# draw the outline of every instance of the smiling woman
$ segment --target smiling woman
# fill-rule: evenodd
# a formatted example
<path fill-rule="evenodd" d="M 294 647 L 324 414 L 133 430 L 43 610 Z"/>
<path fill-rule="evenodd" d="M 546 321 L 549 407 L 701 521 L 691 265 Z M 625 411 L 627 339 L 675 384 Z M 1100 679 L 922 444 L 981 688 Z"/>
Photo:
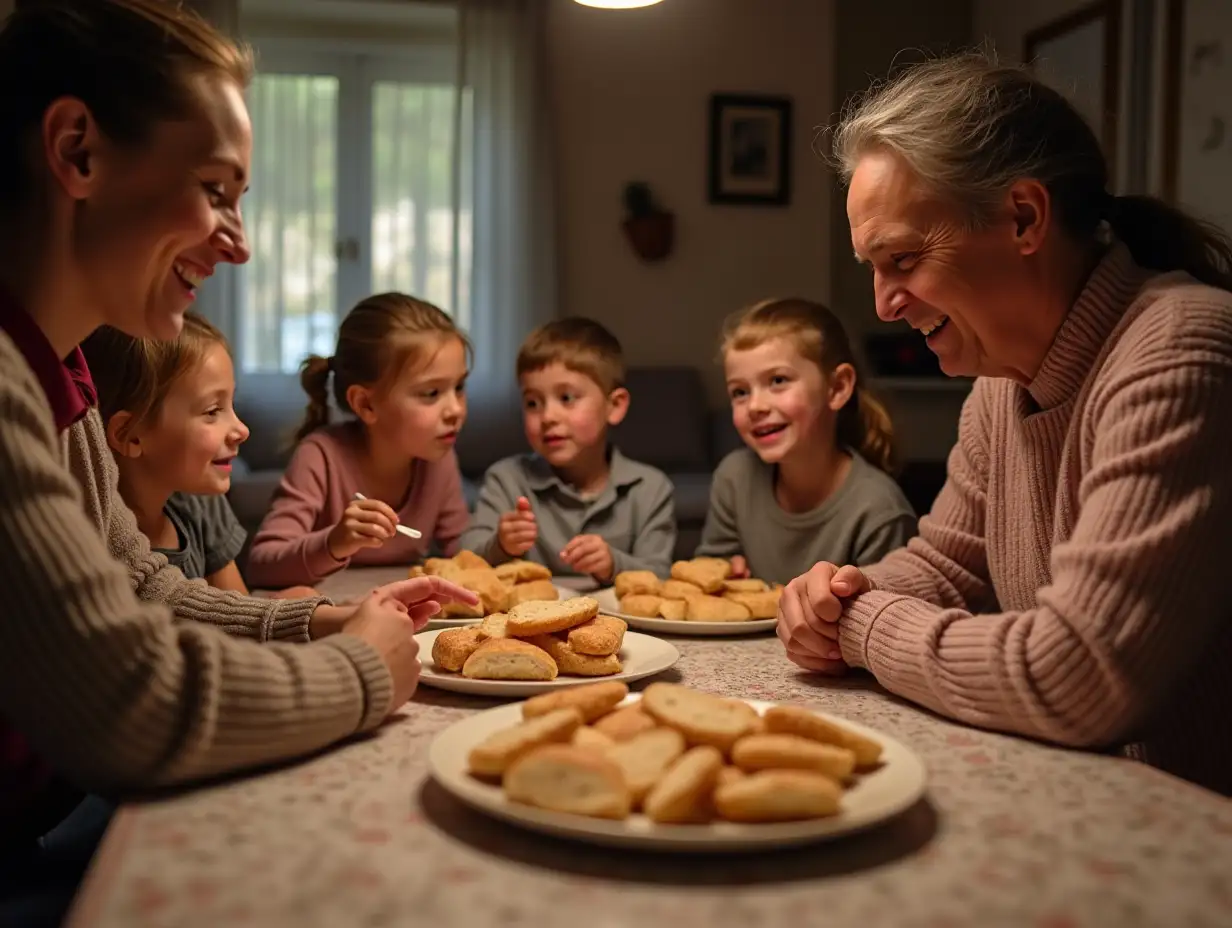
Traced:
<path fill-rule="evenodd" d="M 1221 551 L 1232 506 L 1232 249 L 1222 235 L 1158 200 L 1110 194 L 1106 164 L 1095 135 L 1064 97 L 1021 70 L 967 55 L 927 62 L 872 90 L 845 113 L 835 135 L 835 159 L 849 184 L 848 213 L 856 255 L 871 265 L 878 316 L 920 329 L 947 373 L 980 376 L 965 406 L 946 484 L 916 540 L 865 570 L 823 562 L 789 584 L 778 631 L 796 663 L 822 673 L 864 666 L 888 689 L 969 724 L 1090 748 L 1122 747 L 1151 762 L 1225 792 L 1232 792 L 1228 615 L 1232 584 Z"/>
<path fill-rule="evenodd" d="M 357 608 L 337 608 L 320 598 L 275 602 L 253 599 L 190 582 L 151 548 L 116 491 L 117 477 L 80 342 L 105 323 L 134 338 L 175 339 L 197 288 L 218 263 L 248 258 L 238 206 L 248 165 L 250 131 L 241 91 L 250 69 L 248 55 L 178 4 L 152 0 L 43 0 L 20 4 L 0 32 L 0 488 L 0 583 L 5 599 L 0 649 L 0 923 L 54 925 L 98 834 L 98 815 L 76 832 L 68 865 L 43 853 L 39 838 L 80 800 L 82 787 L 116 795 L 126 790 L 190 781 L 299 755 L 375 726 L 410 697 L 420 672 L 411 630 L 446 600 L 474 596 L 435 580 L 405 582 L 378 590 Z"/>

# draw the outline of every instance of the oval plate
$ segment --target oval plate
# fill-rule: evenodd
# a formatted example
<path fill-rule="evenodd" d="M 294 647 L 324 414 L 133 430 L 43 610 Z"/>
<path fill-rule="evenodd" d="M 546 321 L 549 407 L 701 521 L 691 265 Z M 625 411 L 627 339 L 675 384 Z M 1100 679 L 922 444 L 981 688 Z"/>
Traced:
<path fill-rule="evenodd" d="M 834 816 L 797 822 L 754 825 L 721 822 L 699 825 L 657 825 L 638 813 L 621 822 L 548 811 L 507 800 L 500 786 L 474 779 L 467 772 L 467 757 L 471 748 L 493 733 L 521 722 L 520 702 L 484 711 L 458 722 L 438 734 L 430 746 L 429 767 L 436 781 L 453 796 L 486 814 L 538 832 L 599 845 L 691 853 L 704 852 L 733 852 L 798 845 L 841 837 L 871 828 L 909 809 L 925 792 L 927 777 L 924 764 L 914 752 L 887 735 L 851 721 L 823 713 L 816 713 L 882 743 L 882 766 L 862 777 L 844 793 L 840 813 Z M 750 705 L 762 712 L 773 703 L 747 700 Z M 630 694 L 625 704 L 640 699 L 640 694 Z"/>
<path fill-rule="evenodd" d="M 631 627 L 643 631 L 677 635 L 722 637 L 744 635 L 773 631 L 777 624 L 777 619 L 764 619 L 727 622 L 705 622 L 672 620 L 634 616 L 619 611 L 619 602 L 612 587 L 588 594 L 599 603 L 601 612 L 622 619 Z"/>
<path fill-rule="evenodd" d="M 423 667 L 419 683 L 440 689 L 483 696 L 525 698 L 540 693 L 573 686 L 612 680 L 621 680 L 627 683 L 658 674 L 674 666 L 680 656 L 678 650 L 670 643 L 654 637 L 635 633 L 626 633 L 619 654 L 624 669 L 621 673 L 600 677 L 589 677 L 561 675 L 551 681 L 486 680 L 466 678 L 461 674 L 437 669 L 431 657 L 432 648 L 436 637 L 443 629 L 417 633 Z"/>

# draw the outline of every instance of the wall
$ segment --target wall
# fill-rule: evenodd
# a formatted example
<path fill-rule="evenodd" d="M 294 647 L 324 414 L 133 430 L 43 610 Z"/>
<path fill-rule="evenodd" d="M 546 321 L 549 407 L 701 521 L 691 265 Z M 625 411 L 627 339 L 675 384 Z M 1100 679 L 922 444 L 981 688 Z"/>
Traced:
<path fill-rule="evenodd" d="M 989 40 L 1004 61 L 1019 61 L 1023 58 L 1025 35 L 1031 31 L 1088 4 L 1090 0 L 1034 0 L 1028 3 L 1015 3 L 1002 0 L 974 0 L 972 14 L 973 36 L 976 41 Z"/>
<path fill-rule="evenodd" d="M 823 300 L 829 299 L 829 177 L 808 144 L 814 127 L 829 122 L 833 111 L 833 0 L 671 0 L 650 8 L 613 12 L 584 7 L 570 0 L 551 0 L 548 34 L 558 165 L 561 311 L 595 316 L 623 341 L 631 364 L 688 364 L 705 371 L 714 403 L 724 403 L 721 375 L 713 362 L 722 317 L 751 300 L 789 292 Z M 708 98 L 713 92 L 759 92 L 790 95 L 794 99 L 793 196 L 786 208 L 713 206 L 706 201 Z M 633 255 L 621 232 L 623 185 L 645 179 L 677 218 L 675 254 L 660 264 L 644 264 Z"/>

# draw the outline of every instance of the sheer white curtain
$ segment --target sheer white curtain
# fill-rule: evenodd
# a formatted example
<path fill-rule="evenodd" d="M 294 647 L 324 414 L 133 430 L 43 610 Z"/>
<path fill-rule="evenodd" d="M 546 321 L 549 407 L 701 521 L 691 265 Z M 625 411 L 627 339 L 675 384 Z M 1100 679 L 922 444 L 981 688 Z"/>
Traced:
<path fill-rule="evenodd" d="M 469 205 L 473 216 L 473 259 L 469 325 L 476 351 L 471 390 L 476 411 L 517 397 L 514 374 L 516 349 L 530 329 L 556 316 L 557 304 L 552 150 L 544 48 L 545 0 L 461 0 L 460 83 L 469 88 L 473 103 L 473 166 L 464 172 L 460 200 L 464 209 Z"/>
<path fill-rule="evenodd" d="M 280 271 L 292 225 L 256 237 L 259 215 L 288 215 L 293 204 L 277 191 L 291 183 L 288 164 L 272 170 L 260 151 L 254 153 L 254 169 L 264 168 L 245 207 L 254 253 L 252 264 L 238 274 L 223 268 L 199 295 L 198 307 L 231 337 L 246 370 L 294 370 L 300 351 L 319 349 L 318 341 L 331 341 L 337 315 L 366 292 L 399 287 L 439 303 L 469 331 L 476 350 L 471 386 L 479 426 L 490 415 L 503 415 L 515 397 L 514 364 L 517 347 L 529 329 L 556 315 L 555 239 L 550 130 L 544 47 L 546 0 L 459 0 L 428 7 L 440 11 L 457 10 L 457 32 L 446 72 L 455 84 L 433 92 L 431 71 L 422 85 L 380 72 L 369 64 L 378 59 L 349 47 L 348 54 L 363 54 L 362 91 L 352 94 L 345 79 L 338 86 L 333 133 L 349 145 L 359 132 L 371 137 L 373 157 L 355 165 L 338 163 L 336 182 L 308 185 L 330 201 L 334 225 L 315 223 L 319 233 L 339 238 L 319 248 L 328 273 L 291 275 Z M 238 0 L 191 0 L 188 4 L 234 35 L 241 24 Z M 292 142 L 282 119 L 265 113 L 266 131 L 257 126 L 257 144 L 282 149 Z M 278 61 L 256 35 L 260 65 Z M 430 63 L 437 60 L 422 48 L 412 48 L 405 57 Z M 407 113 L 434 114 L 429 123 L 408 119 Z M 343 156 L 348 148 L 329 139 L 327 147 Z M 259 94 L 251 102 L 255 121 L 261 109 Z M 275 129 L 288 138 L 261 141 Z M 385 200 L 414 207 L 393 210 Z M 448 176 L 442 197 L 438 178 Z M 432 54 L 442 48 L 438 35 Z"/>

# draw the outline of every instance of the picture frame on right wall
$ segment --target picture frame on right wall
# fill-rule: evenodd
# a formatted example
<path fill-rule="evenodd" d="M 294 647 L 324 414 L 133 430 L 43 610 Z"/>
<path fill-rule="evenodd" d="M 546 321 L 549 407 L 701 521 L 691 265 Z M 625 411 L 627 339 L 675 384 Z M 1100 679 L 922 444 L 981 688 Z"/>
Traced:
<path fill-rule="evenodd" d="M 1232 234 L 1232 4 L 1219 0 L 1166 0 L 1165 52 L 1163 74 L 1163 113 L 1161 166 L 1161 192 L 1164 197 Z"/>
<path fill-rule="evenodd" d="M 708 196 L 712 204 L 784 206 L 790 202 L 791 190 L 792 102 L 788 97 L 744 94 L 716 94 L 711 96 L 709 119 Z"/>

